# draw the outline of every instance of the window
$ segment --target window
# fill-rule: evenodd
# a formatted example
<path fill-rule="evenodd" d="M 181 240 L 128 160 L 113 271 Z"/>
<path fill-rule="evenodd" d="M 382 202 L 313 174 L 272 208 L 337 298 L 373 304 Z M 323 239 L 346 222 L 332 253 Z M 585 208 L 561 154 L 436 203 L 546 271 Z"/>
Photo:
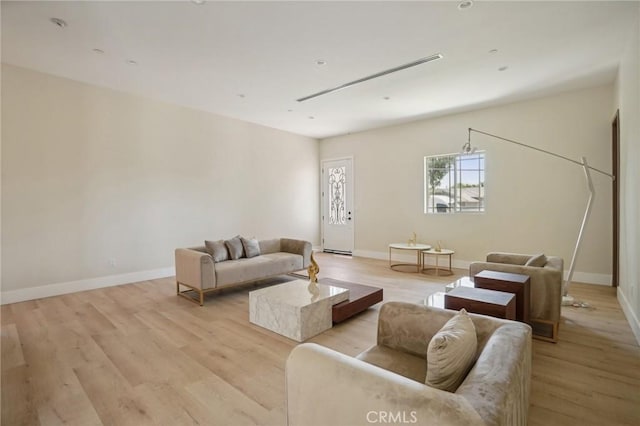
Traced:
<path fill-rule="evenodd" d="M 424 207 L 425 213 L 451 213 L 484 212 L 484 194 L 485 190 L 484 179 L 484 169 L 485 157 L 484 152 L 477 152 L 470 155 L 454 154 L 435 156 L 428 156 L 424 157 L 425 177 L 424 181 L 425 191 L 425 200 Z"/>

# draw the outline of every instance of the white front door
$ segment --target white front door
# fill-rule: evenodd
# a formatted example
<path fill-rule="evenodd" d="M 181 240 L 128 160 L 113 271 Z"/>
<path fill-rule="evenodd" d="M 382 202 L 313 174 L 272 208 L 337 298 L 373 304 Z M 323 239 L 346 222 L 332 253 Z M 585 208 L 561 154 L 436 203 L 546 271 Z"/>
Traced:
<path fill-rule="evenodd" d="M 352 254 L 354 241 L 353 188 L 353 173 L 352 158 L 323 161 L 322 166 L 322 195 L 323 251 Z"/>

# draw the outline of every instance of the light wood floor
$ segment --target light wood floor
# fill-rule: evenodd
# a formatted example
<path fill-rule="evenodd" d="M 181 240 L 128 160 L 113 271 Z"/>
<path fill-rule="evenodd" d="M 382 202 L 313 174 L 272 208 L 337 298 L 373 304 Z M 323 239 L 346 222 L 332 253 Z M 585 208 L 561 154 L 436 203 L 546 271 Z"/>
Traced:
<path fill-rule="evenodd" d="M 2 306 L 1 317 L 2 425 L 193 425 L 283 425 L 285 421 L 284 363 L 295 342 L 248 323 L 248 292 L 257 286 L 251 285 L 207 297 L 204 308 L 176 296 L 173 278 L 167 278 Z M 532 392 L 529 425 L 640 425 L 640 350 L 622 313 L 612 288 L 579 284 L 572 287 L 572 295 L 591 304 L 592 308 L 564 308 L 558 344 L 534 340 Z M 456 277 L 437 277 L 390 271 L 385 261 L 318 254 L 322 276 L 384 287 L 385 301 L 400 300 L 419 303 L 428 295 Z M 310 340 L 353 356 L 374 344 L 379 305 Z M 283 276 L 269 283 L 291 279 Z"/>

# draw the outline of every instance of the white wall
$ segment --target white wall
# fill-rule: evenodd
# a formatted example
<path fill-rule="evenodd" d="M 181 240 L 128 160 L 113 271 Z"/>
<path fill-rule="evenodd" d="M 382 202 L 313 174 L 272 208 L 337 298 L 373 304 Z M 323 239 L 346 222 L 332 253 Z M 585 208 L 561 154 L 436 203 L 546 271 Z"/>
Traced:
<path fill-rule="evenodd" d="M 306 239 L 316 244 L 319 240 L 318 187 L 319 148 L 316 140 L 187 108 L 180 107 L 7 65 L 2 66 L 2 281 L 3 303 L 81 288 L 125 282 L 154 275 L 171 275 L 174 248 L 203 244 L 204 239 L 228 238 L 238 234 L 263 238 L 288 236 Z"/>
<path fill-rule="evenodd" d="M 321 141 L 320 150 L 322 159 L 353 155 L 355 174 L 355 254 L 374 257 L 386 257 L 388 243 L 406 241 L 414 230 L 421 242 L 434 244 L 441 239 L 444 246 L 455 249 L 454 263 L 462 267 L 494 250 L 530 253 L 542 252 L 563 257 L 568 268 L 588 195 L 581 167 L 577 165 L 478 134 L 472 135 L 472 143 L 486 151 L 486 214 L 424 215 L 423 210 L 423 156 L 458 152 L 467 138 L 467 128 L 471 127 L 520 141 L 576 159 L 585 155 L 592 166 L 609 171 L 611 158 L 610 124 L 612 119 L 613 85 L 561 95 L 332 138 Z M 611 284 L 611 182 L 608 177 L 594 176 L 597 197 L 573 278 L 580 281 Z"/>
<path fill-rule="evenodd" d="M 617 84 L 617 106 L 620 112 L 620 185 L 621 206 L 620 217 L 620 275 L 618 293 L 618 298 L 633 329 L 637 339 L 640 344 L 640 225 L 640 197 L 638 196 L 640 184 L 640 4 L 638 4 L 638 19 L 631 35 L 619 68 Z"/>

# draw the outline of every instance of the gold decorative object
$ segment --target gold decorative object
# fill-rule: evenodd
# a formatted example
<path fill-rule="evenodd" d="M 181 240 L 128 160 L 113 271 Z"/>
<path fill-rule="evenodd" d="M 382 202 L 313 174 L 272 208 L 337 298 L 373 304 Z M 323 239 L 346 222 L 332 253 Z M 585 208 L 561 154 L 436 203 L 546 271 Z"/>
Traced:
<path fill-rule="evenodd" d="M 313 251 L 310 256 L 310 264 L 308 268 L 309 279 L 308 290 L 312 296 L 310 301 L 314 301 L 318 298 L 319 294 L 317 274 L 319 273 L 319 267 L 313 256 Z"/>
<path fill-rule="evenodd" d="M 317 300 L 320 294 L 320 290 L 319 290 L 317 282 L 311 281 L 310 281 L 307 288 L 311 296 L 311 300 L 312 302 Z"/>
<path fill-rule="evenodd" d="M 318 282 L 317 277 L 318 272 L 319 274 L 319 267 L 313 256 L 313 252 L 312 251 L 310 258 L 310 265 L 308 268 L 309 279 L 310 283 L 316 283 Z"/>
<path fill-rule="evenodd" d="M 438 239 L 437 244 L 435 250 L 437 252 L 441 252 L 442 250 L 441 241 L 439 240 Z"/>
<path fill-rule="evenodd" d="M 412 238 L 408 240 L 408 246 L 412 246 L 410 247 L 416 246 L 417 240 L 417 236 L 415 232 L 413 232 L 413 236 Z"/>

